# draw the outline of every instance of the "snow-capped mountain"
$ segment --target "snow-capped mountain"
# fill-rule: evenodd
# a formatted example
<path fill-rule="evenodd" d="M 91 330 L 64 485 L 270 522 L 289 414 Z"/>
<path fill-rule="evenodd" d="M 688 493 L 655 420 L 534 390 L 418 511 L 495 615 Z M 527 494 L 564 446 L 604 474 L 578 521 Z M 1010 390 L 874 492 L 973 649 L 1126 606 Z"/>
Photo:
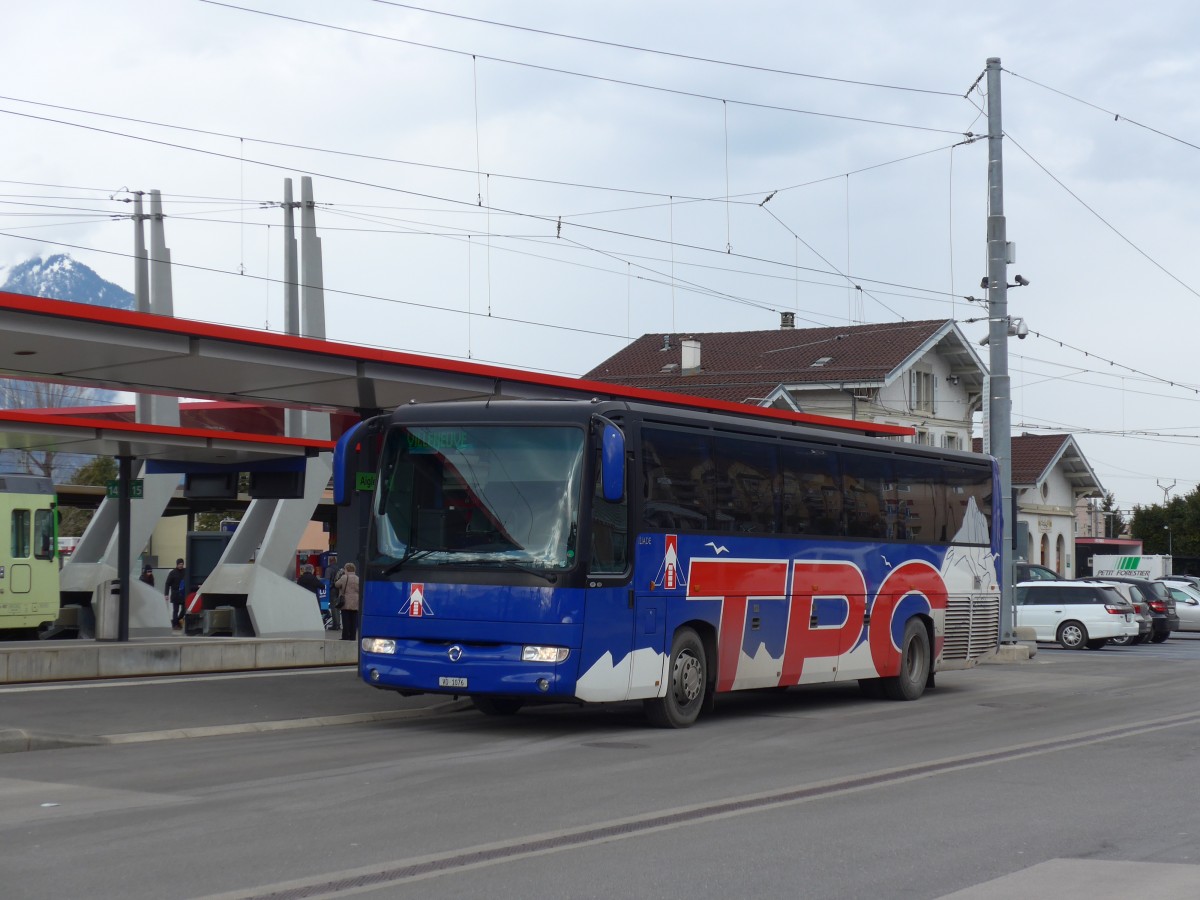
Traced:
<path fill-rule="evenodd" d="M 6 269 L 0 268 L 0 290 L 33 296 L 44 297 L 121 309 L 134 309 L 135 298 L 130 292 L 100 277 L 94 270 L 64 254 L 55 254 L 45 259 L 35 257 Z M 36 409 L 45 407 L 92 406 L 116 402 L 117 394 L 107 390 L 0 378 L 0 409 Z M 58 452 L 33 452 L 3 449 L 0 453 L 0 472 L 28 472 L 50 476 L 57 482 L 67 481 L 73 472 L 90 458 L 84 455 Z"/>
<path fill-rule="evenodd" d="M 118 285 L 104 279 L 89 267 L 65 254 L 54 254 L 45 259 L 34 257 L 0 272 L 5 279 L 0 289 L 16 293 L 71 301 L 112 308 L 131 310 L 135 304 L 134 295 Z"/>

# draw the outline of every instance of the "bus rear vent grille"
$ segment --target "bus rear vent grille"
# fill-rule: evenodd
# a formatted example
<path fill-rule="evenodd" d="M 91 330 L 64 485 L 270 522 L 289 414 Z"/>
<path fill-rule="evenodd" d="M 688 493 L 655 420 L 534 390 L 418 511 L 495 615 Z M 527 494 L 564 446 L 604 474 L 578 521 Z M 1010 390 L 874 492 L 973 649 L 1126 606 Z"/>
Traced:
<path fill-rule="evenodd" d="M 949 597 L 945 618 L 943 660 L 966 660 L 979 657 L 997 646 L 999 635 L 999 597 L 995 596 L 980 597 Z"/>

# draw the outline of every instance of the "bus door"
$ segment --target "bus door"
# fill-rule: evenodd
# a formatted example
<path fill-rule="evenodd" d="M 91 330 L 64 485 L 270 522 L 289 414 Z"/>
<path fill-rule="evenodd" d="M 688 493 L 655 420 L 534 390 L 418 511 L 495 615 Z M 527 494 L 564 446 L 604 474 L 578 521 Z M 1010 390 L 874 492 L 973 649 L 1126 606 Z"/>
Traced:
<path fill-rule="evenodd" d="M 666 605 L 667 596 L 663 592 L 645 593 L 640 585 L 637 590 L 629 590 L 633 598 L 632 647 L 629 692 L 630 700 L 660 696 L 666 656 L 671 650 L 667 645 L 665 631 Z"/>

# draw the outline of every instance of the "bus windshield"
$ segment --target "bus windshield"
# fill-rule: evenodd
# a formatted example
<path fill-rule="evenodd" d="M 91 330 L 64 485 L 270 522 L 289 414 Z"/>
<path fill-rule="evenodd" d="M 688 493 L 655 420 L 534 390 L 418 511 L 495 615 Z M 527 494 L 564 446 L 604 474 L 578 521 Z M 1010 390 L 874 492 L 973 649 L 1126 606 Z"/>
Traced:
<path fill-rule="evenodd" d="M 384 446 L 374 504 L 373 560 L 392 568 L 455 565 L 507 565 L 540 570 L 564 570 L 575 564 L 585 440 L 579 427 L 440 425 L 396 427 L 389 432 Z"/>

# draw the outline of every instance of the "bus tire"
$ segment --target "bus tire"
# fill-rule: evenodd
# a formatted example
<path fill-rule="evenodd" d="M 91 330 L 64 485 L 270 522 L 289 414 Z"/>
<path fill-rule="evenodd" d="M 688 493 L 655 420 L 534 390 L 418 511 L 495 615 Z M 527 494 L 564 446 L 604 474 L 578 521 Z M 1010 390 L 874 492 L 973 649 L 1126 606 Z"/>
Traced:
<path fill-rule="evenodd" d="M 909 701 L 918 699 L 925 691 L 931 666 L 930 646 L 928 633 L 923 623 L 918 618 L 911 618 L 906 624 L 900 650 L 900 674 L 882 679 L 884 691 L 887 699 Z"/>
<path fill-rule="evenodd" d="M 476 709 L 485 715 L 492 716 L 511 716 L 517 713 L 523 706 L 523 701 L 517 698 L 503 697 L 473 696 L 471 700 Z"/>
<path fill-rule="evenodd" d="M 644 700 L 644 707 L 648 720 L 655 726 L 669 728 L 683 728 L 692 725 L 701 711 L 708 688 L 706 655 L 701 640 L 692 628 L 682 628 L 674 636 L 668 667 L 668 682 L 665 696 Z"/>

